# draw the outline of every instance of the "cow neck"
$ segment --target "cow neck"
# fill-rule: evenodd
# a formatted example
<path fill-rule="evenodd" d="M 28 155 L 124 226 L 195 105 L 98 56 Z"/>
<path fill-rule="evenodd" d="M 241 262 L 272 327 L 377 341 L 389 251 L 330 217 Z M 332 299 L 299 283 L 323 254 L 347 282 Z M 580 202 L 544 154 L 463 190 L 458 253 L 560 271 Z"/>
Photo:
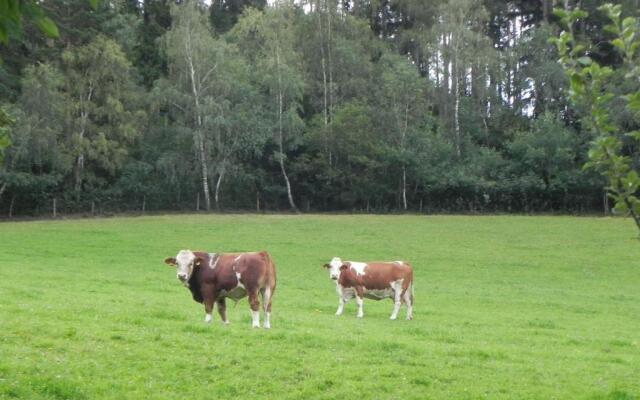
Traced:
<path fill-rule="evenodd" d="M 192 294 L 193 299 L 197 302 L 202 303 L 203 299 L 201 288 L 201 281 L 199 268 L 191 274 L 190 280 L 189 278 L 188 282 L 188 288 Z"/>
<path fill-rule="evenodd" d="M 188 288 L 191 292 L 194 300 L 201 303 L 203 300 L 203 296 L 201 290 L 201 286 L 205 278 L 205 275 L 209 269 L 209 253 L 204 253 L 198 252 L 194 254 L 203 259 L 203 263 L 199 266 L 195 267 L 188 282 Z"/>

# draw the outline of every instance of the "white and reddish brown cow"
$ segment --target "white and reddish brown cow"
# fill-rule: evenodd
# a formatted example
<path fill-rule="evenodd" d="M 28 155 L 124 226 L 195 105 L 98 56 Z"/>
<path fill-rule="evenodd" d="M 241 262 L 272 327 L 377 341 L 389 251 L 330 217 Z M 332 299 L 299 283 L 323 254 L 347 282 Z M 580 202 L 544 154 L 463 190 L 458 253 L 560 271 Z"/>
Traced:
<path fill-rule="evenodd" d="M 259 318 L 259 293 L 262 298 L 264 313 L 264 328 L 270 328 L 271 301 L 276 285 L 276 275 L 275 266 L 267 252 L 243 253 L 231 253 L 221 254 L 181 250 L 176 257 L 170 257 L 163 260 L 167 264 L 176 267 L 177 277 L 191 292 L 194 300 L 205 305 L 205 322 L 211 322 L 213 305 L 217 304 L 218 312 L 224 324 L 228 324 L 225 299 L 230 298 L 235 301 L 248 296 L 252 319 L 252 325 L 255 329 L 260 327 Z"/>
<path fill-rule="evenodd" d="M 343 261 L 335 256 L 330 263 L 324 265 L 329 271 L 330 278 L 336 281 L 336 287 L 339 299 L 339 305 L 335 315 L 342 315 L 344 304 L 354 296 L 358 307 L 357 314 L 358 319 L 363 317 L 363 297 L 375 300 L 390 298 L 394 301 L 394 307 L 390 319 L 395 320 L 403 301 L 407 306 L 406 319 L 410 321 L 413 317 L 413 274 L 411 266 L 407 263 L 402 261 L 388 262 L 366 262 Z"/>

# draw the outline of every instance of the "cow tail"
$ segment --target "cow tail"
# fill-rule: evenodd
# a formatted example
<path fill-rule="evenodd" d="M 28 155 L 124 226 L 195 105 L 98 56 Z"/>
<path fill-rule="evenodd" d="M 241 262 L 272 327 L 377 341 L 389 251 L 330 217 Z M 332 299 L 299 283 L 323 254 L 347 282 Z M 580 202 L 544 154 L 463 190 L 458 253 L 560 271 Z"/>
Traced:
<path fill-rule="evenodd" d="M 276 280 L 275 273 L 275 266 L 271 258 L 269 253 L 266 251 L 262 251 L 261 253 L 265 260 L 271 266 L 270 271 L 273 271 L 272 275 L 270 272 L 269 277 L 269 283 L 268 281 L 269 286 L 273 289 L 275 289 L 275 284 Z"/>
<path fill-rule="evenodd" d="M 414 282 L 412 278 L 411 287 L 411 291 L 410 295 L 411 301 L 412 307 L 414 303 Z"/>

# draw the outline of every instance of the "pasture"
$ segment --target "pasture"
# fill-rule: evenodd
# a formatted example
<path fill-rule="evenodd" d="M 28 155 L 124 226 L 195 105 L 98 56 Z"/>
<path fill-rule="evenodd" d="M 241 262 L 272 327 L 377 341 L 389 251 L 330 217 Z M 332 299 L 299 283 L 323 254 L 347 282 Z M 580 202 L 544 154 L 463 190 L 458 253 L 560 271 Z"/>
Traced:
<path fill-rule="evenodd" d="M 599 218 L 492 216 L 175 215 L 128 218 L 0 223 L 0 399 L 189 399 L 226 398 L 325 399 L 474 399 L 479 398 L 640 399 L 640 245 L 630 220 Z M 272 330 L 251 330 L 247 299 L 228 304 L 229 326 L 223 326 L 215 312 L 212 324 L 204 324 L 204 312 L 162 260 L 183 248 L 213 251 L 268 250 L 276 263 L 279 281 L 273 301 Z M 341 318 L 334 315 L 338 303 L 334 287 L 322 265 L 335 255 L 354 260 L 409 260 L 415 269 L 415 320 L 404 321 L 404 306 L 397 321 L 388 320 L 393 302 L 365 300 L 363 320 L 355 319 L 355 302 L 349 301 Z"/>

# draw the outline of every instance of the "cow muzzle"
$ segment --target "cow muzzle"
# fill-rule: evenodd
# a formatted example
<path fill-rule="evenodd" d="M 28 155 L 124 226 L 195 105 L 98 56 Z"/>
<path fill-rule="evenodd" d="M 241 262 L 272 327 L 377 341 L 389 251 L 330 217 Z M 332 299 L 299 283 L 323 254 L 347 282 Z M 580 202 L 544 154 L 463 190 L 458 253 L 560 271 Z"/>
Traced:
<path fill-rule="evenodd" d="M 178 281 L 179 280 L 183 283 L 187 281 L 187 274 L 181 273 L 177 274 Z"/>
<path fill-rule="evenodd" d="M 331 276 L 332 281 L 333 280 L 337 280 L 338 278 L 338 276 Z"/>

